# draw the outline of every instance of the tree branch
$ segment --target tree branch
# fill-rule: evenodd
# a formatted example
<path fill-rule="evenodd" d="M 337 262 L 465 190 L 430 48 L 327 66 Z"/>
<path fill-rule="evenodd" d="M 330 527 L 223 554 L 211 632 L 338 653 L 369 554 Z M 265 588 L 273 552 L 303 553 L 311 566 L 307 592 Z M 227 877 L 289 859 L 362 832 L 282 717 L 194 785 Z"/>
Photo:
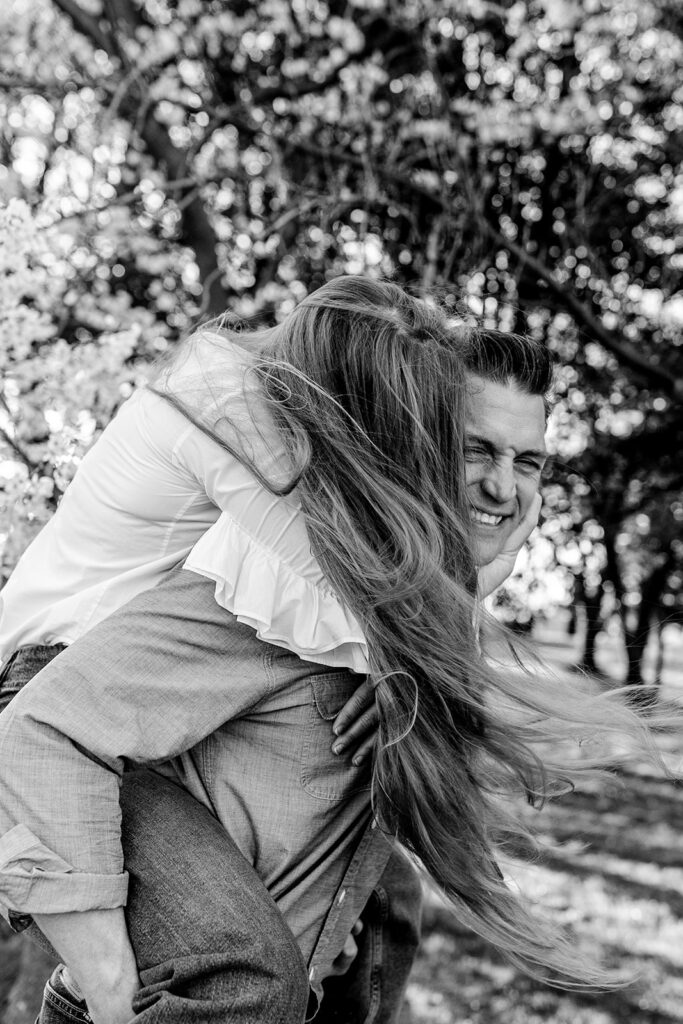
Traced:
<path fill-rule="evenodd" d="M 654 459 L 667 451 L 673 453 L 678 450 L 678 445 L 683 434 L 683 416 L 678 416 L 675 420 L 633 433 L 627 437 L 615 442 L 614 448 L 626 457 L 635 454 L 644 461 L 650 458 Z"/>
<path fill-rule="evenodd" d="M 666 393 L 678 398 L 683 398 L 683 382 L 674 380 L 669 373 L 655 365 L 641 354 L 635 346 L 618 338 L 615 334 L 604 327 L 599 320 L 565 283 L 557 281 L 550 269 L 538 259 L 512 240 L 506 238 L 488 222 L 484 220 L 483 225 L 490 237 L 502 247 L 506 248 L 524 264 L 530 268 L 537 278 L 543 281 L 572 315 L 579 326 L 583 326 L 601 345 L 616 356 L 619 362 L 640 373 Z"/>
<path fill-rule="evenodd" d="M 424 267 L 422 276 L 421 287 L 423 293 L 428 293 L 434 285 L 436 281 L 438 272 L 438 260 L 440 245 L 440 239 L 444 215 L 436 218 L 429 233 L 426 246 L 425 253 Z"/>
<path fill-rule="evenodd" d="M 40 464 L 31 459 L 30 455 L 23 448 L 4 428 L 0 427 L 0 438 L 32 473 L 36 473 L 40 472 Z"/>
<path fill-rule="evenodd" d="M 668 371 L 654 364 L 633 345 L 605 327 L 578 295 L 555 277 L 550 268 L 515 241 L 507 238 L 481 214 L 480 225 L 491 240 L 508 251 L 539 280 L 545 284 L 582 330 L 615 356 L 621 364 L 636 372 L 658 389 L 676 399 L 683 399 L 683 381 L 674 379 Z M 393 170 L 385 164 L 378 166 L 369 163 L 367 156 L 361 157 L 338 148 L 327 148 L 274 131 L 269 137 L 286 151 L 293 149 L 313 157 L 373 172 L 382 181 L 396 185 L 422 197 L 451 217 L 457 212 L 453 198 L 421 184 L 410 175 Z M 210 304 L 211 312 L 224 308 L 225 299 L 216 270 L 216 238 L 202 200 L 196 195 L 182 211 L 182 230 L 186 240 L 194 249 L 202 277 L 213 282 Z M 150 116 L 146 116 L 138 129 L 151 155 L 177 179 L 185 178 L 185 155 L 174 146 L 166 130 Z M 115 34 L 104 34 L 96 19 L 84 12 L 74 0 L 54 0 L 55 4 L 71 18 L 76 28 L 109 53 L 118 51 Z M 342 63 L 318 83 L 307 79 L 286 87 L 284 83 L 263 89 L 253 95 L 253 103 L 264 103 L 278 96 L 300 96 L 311 90 L 324 89 L 337 79 Z M 211 132 L 228 123 L 253 138 L 265 130 L 246 119 L 242 110 L 228 108 L 221 111 L 210 127 Z M 107 9 L 117 21 L 117 28 L 133 16 L 128 0 L 107 0 Z M 362 55 L 349 55 L 349 63 Z"/>
<path fill-rule="evenodd" d="M 338 148 L 330 148 L 322 147 L 304 140 L 293 138 L 289 136 L 273 134 L 271 137 L 285 149 L 294 149 L 322 159 L 326 159 L 356 167 L 366 172 L 370 170 L 385 181 L 391 182 L 406 188 L 415 194 L 419 194 L 442 208 L 446 212 L 451 212 L 451 205 L 445 202 L 441 196 L 402 173 L 394 171 L 384 165 L 380 167 L 369 164 L 367 158 L 356 156 Z"/>
<path fill-rule="evenodd" d="M 348 54 L 346 59 L 336 66 L 319 80 L 307 77 L 288 82 L 284 79 L 276 85 L 264 87 L 256 92 L 252 93 L 252 104 L 258 105 L 270 102 L 275 98 L 294 99 L 304 96 L 316 94 L 337 83 L 341 71 L 352 63 L 363 58 L 363 53 Z"/>
<path fill-rule="evenodd" d="M 183 242 L 193 249 L 202 280 L 209 283 L 205 298 L 208 312 L 216 314 L 224 311 L 228 299 L 220 281 L 216 251 L 217 239 L 203 202 L 196 194 L 181 210 L 181 231 Z M 55 4 L 70 17 L 75 28 L 87 36 L 93 43 L 121 60 L 125 67 L 127 63 L 124 50 L 118 41 L 123 26 L 133 31 L 136 23 L 135 13 L 126 0 L 108 0 L 107 8 L 116 22 L 115 31 L 104 33 L 96 20 L 84 12 L 74 0 L 54 0 Z M 138 131 L 150 154 L 158 164 L 163 165 L 174 179 L 185 178 L 185 153 L 174 146 L 167 131 L 146 111 L 139 124 L 135 125 L 135 117 L 139 112 L 139 99 L 130 88 L 120 99 L 121 110 Z M 134 77 L 130 82 L 141 90 L 141 83 Z"/>
<path fill-rule="evenodd" d="M 549 268 L 513 240 L 506 238 L 482 216 L 481 225 L 490 238 L 510 252 L 548 286 L 562 306 L 570 312 L 576 323 L 606 349 L 616 356 L 619 362 L 637 372 L 661 391 L 680 401 L 683 397 L 683 380 L 672 378 L 670 372 L 657 366 L 640 353 L 635 346 L 623 340 L 614 332 L 609 331 L 571 289 L 556 279 Z M 374 166 L 374 171 L 381 179 L 404 187 L 424 197 L 448 214 L 454 213 L 453 201 L 414 181 L 410 176 L 390 170 L 384 166 Z M 367 161 L 339 149 L 325 149 L 303 140 L 273 136 L 285 148 L 293 148 L 311 155 L 358 167 L 367 170 Z"/>
<path fill-rule="evenodd" d="M 97 19 L 84 11 L 75 0 L 52 0 L 57 7 L 70 18 L 75 28 L 90 39 L 99 48 L 111 55 L 113 41 L 109 35 L 102 30 Z"/>
<path fill-rule="evenodd" d="M 9 90 L 14 89 L 31 92 L 41 95 L 46 94 L 53 94 L 57 96 L 63 96 L 73 91 L 73 81 L 68 82 L 50 81 L 41 81 L 37 79 L 18 79 L 8 75 L 0 75 L 0 89 L 5 89 Z M 85 85 L 85 82 L 79 82 L 78 85 Z"/>

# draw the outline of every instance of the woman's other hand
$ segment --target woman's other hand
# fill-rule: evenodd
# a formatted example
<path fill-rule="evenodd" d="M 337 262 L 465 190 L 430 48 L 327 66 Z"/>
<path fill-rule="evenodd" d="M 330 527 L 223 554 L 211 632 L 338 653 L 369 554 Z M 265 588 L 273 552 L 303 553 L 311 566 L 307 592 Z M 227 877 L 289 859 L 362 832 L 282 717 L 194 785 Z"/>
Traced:
<path fill-rule="evenodd" d="M 478 574 L 478 597 L 482 600 L 502 584 L 512 572 L 519 552 L 533 530 L 537 526 L 542 503 L 541 495 L 537 494 L 533 500 L 526 515 L 520 522 L 517 528 L 510 536 L 505 547 L 492 562 L 480 568 Z"/>
<path fill-rule="evenodd" d="M 341 754 L 351 751 L 353 765 L 360 765 L 370 756 L 377 735 L 378 715 L 375 703 L 375 692 L 372 684 L 367 678 L 357 689 L 341 710 L 334 721 L 333 728 L 336 737 L 331 747 L 335 754 Z"/>
<path fill-rule="evenodd" d="M 331 967 L 327 976 L 340 976 L 346 974 L 356 958 L 358 954 L 358 944 L 357 940 L 363 929 L 363 922 L 359 918 L 354 925 L 351 932 L 347 938 L 342 950 L 333 961 Z"/>

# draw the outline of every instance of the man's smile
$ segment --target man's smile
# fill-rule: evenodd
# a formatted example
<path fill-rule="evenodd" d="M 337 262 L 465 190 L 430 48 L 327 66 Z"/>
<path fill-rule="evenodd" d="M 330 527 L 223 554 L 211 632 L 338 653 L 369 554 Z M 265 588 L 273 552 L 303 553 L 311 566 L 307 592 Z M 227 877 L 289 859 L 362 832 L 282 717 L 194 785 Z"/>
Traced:
<path fill-rule="evenodd" d="M 542 395 L 525 393 L 512 381 L 502 383 L 469 374 L 465 444 L 465 480 L 477 562 L 480 566 L 489 565 L 503 552 L 510 538 L 530 508 L 537 494 L 546 454 L 545 441 L 545 407 Z"/>
<path fill-rule="evenodd" d="M 470 507 L 470 516 L 473 522 L 482 525 L 497 526 L 505 519 L 510 517 L 497 514 L 488 513 L 473 507 Z"/>

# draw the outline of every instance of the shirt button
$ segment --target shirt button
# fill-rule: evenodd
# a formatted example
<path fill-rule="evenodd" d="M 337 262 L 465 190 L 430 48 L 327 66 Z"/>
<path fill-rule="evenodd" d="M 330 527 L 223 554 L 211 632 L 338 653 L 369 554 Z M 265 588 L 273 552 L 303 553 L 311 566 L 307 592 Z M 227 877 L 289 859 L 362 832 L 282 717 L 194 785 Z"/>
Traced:
<path fill-rule="evenodd" d="M 378 824 L 377 819 L 373 819 L 371 824 L 371 828 L 372 830 L 376 829 Z"/>
<path fill-rule="evenodd" d="M 344 901 L 346 896 L 347 890 L 343 889 L 340 894 L 338 898 L 338 905 L 341 905 Z"/>

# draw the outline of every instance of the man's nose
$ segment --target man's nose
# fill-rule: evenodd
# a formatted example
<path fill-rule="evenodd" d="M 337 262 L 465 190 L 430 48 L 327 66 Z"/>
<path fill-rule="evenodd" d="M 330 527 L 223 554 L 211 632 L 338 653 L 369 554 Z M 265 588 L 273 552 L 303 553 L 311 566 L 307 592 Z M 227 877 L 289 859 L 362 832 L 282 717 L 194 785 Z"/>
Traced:
<path fill-rule="evenodd" d="M 512 464 L 500 464 L 490 467 L 481 482 L 482 488 L 487 496 L 499 504 L 504 504 L 514 499 L 516 492 L 516 482 Z"/>

